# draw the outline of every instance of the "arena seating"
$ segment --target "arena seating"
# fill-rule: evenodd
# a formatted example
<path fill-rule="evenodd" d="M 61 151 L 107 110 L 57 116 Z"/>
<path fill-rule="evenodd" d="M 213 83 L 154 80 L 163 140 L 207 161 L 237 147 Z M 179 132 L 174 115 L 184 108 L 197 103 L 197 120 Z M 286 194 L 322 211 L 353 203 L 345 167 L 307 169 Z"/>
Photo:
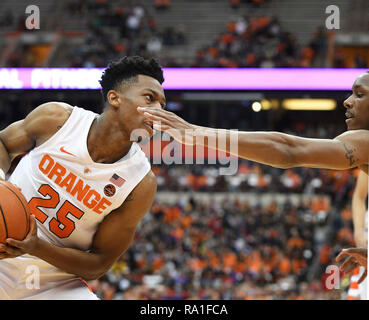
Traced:
<path fill-rule="evenodd" d="M 26 32 L 24 25 L 24 9 L 27 5 L 27 1 L 19 1 L 15 7 L 9 1 L 5 1 L 0 5 L 5 9 L 0 12 L 0 25 L 3 25 L 3 52 L 0 63 L 9 66 L 104 66 L 110 60 L 122 55 L 135 53 L 159 58 L 163 66 L 231 67 L 244 66 L 279 67 L 320 67 L 333 66 L 342 67 L 365 66 L 367 57 L 361 54 L 347 62 L 345 55 L 338 50 L 329 63 L 326 57 L 327 42 L 330 35 L 323 27 L 326 16 L 325 9 L 330 3 L 327 1 L 301 2 L 292 15 L 290 9 L 295 3 L 290 0 L 276 1 L 240 1 L 236 8 L 226 1 L 221 0 L 196 2 L 181 0 L 167 3 L 129 1 L 123 4 L 119 1 L 91 0 L 70 0 L 66 2 L 50 1 L 39 2 L 41 18 L 41 28 L 39 35 L 43 32 L 57 33 L 57 37 L 48 36 L 49 53 L 42 55 L 40 45 L 45 45 L 44 38 L 35 37 L 33 46 L 25 46 L 25 40 L 21 37 L 13 48 L 11 45 L 15 30 Z M 363 26 L 366 16 L 357 14 L 358 10 L 351 10 L 354 5 L 342 0 L 335 2 L 342 12 L 350 13 L 341 17 L 341 24 L 346 32 L 353 31 Z M 350 23 L 353 12 L 355 12 L 355 23 Z M 21 50 L 24 57 L 17 56 Z"/>

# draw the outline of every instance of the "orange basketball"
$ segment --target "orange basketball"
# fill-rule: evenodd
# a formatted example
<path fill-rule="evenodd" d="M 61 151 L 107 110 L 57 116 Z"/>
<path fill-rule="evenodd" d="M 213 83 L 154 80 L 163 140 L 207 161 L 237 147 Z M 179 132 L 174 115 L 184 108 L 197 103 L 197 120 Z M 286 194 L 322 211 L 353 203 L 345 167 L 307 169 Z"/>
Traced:
<path fill-rule="evenodd" d="M 5 181 L 0 181 L 0 243 L 6 244 L 6 238 L 12 238 L 18 240 L 23 240 L 28 233 L 29 229 L 30 209 L 27 202 L 25 198 L 19 189 L 10 183 Z"/>

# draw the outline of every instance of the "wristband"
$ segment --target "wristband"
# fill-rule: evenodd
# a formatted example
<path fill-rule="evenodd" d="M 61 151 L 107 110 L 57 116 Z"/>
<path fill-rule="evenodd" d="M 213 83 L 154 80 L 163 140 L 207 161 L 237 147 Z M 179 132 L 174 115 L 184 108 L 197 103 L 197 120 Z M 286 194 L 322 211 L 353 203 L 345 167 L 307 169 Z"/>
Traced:
<path fill-rule="evenodd" d="M 1 168 L 0 171 L 0 180 L 4 180 L 5 182 L 6 177 L 4 172 Z"/>

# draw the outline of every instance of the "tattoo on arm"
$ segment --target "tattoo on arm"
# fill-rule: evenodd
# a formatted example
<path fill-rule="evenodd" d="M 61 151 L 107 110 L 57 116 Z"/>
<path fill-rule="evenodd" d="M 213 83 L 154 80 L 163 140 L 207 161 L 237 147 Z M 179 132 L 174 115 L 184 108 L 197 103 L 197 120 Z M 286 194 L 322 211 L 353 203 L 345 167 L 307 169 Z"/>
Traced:
<path fill-rule="evenodd" d="M 354 153 L 356 150 L 357 149 L 349 148 L 346 144 L 346 143 L 343 144 L 346 151 L 345 157 L 349 160 L 350 164 L 351 167 L 352 165 L 358 160 L 354 158 Z"/>

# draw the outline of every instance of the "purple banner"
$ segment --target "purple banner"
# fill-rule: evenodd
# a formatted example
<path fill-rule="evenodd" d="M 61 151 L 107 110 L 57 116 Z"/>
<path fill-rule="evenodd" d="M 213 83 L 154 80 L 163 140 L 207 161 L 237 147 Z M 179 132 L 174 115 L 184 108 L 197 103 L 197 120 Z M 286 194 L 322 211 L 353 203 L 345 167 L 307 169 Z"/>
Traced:
<path fill-rule="evenodd" d="M 235 69 L 209 68 L 164 68 L 165 81 L 163 87 L 167 90 L 350 90 L 355 79 L 361 74 L 367 71 L 367 69 L 322 69 L 316 68 L 312 69 L 294 68 L 285 69 L 275 68 L 243 68 Z M 0 68 L 0 89 L 100 89 L 99 80 L 104 68 Z"/>

